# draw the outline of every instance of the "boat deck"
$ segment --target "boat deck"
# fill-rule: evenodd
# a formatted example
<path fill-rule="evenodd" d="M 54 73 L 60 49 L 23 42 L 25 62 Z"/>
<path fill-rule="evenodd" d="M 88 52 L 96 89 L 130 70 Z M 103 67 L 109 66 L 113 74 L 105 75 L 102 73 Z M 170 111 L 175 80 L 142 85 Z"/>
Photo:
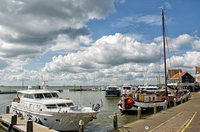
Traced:
<path fill-rule="evenodd" d="M 14 129 L 20 132 L 26 132 L 26 128 L 27 122 L 28 121 L 22 120 L 19 118 L 17 118 L 17 124 L 13 126 Z M 33 132 L 58 132 L 54 130 L 53 129 L 49 129 L 49 128 L 33 122 Z M 9 114 L 2 114 L 4 115 L 0 115 L 0 123 L 3 123 L 9 126 L 11 121 L 11 116 L 13 115 Z"/>
<path fill-rule="evenodd" d="M 116 130 L 114 131 L 128 132 L 132 131 L 135 132 L 139 131 L 162 132 L 175 132 L 179 131 L 184 132 L 195 132 L 200 130 L 200 104 L 200 92 L 194 92 L 196 93 L 192 93 L 192 97 L 189 101 L 179 105 L 171 108 L 166 111 L 163 111 L 153 115 L 149 116 L 144 119 L 143 119 L 127 124 Z"/>

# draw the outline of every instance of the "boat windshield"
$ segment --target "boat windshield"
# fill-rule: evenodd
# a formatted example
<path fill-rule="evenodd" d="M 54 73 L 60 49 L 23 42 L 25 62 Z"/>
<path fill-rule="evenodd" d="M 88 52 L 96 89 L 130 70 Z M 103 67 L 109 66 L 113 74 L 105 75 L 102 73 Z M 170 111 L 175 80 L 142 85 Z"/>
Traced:
<path fill-rule="evenodd" d="M 73 106 L 73 103 L 68 103 L 65 105 L 69 106 Z"/>
<path fill-rule="evenodd" d="M 59 98 L 58 97 L 57 93 L 51 93 L 53 97 Z"/>
<path fill-rule="evenodd" d="M 44 93 L 44 97 L 47 98 L 52 98 L 52 97 L 51 93 Z"/>
<path fill-rule="evenodd" d="M 66 104 L 57 104 L 59 108 L 60 107 L 66 107 Z"/>
<path fill-rule="evenodd" d="M 40 99 L 44 98 L 42 94 L 34 94 L 34 96 L 36 99 Z"/>
<path fill-rule="evenodd" d="M 49 104 L 51 105 L 46 105 L 47 109 L 54 109 L 58 107 L 54 104 Z"/>
<path fill-rule="evenodd" d="M 107 89 L 112 90 L 117 90 L 119 88 L 115 87 L 110 87 Z"/>

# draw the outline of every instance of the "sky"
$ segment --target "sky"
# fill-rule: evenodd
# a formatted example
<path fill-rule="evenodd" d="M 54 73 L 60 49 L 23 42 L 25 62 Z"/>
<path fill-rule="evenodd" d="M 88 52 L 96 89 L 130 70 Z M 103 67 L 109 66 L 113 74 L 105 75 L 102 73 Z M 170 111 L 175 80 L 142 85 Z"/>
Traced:
<path fill-rule="evenodd" d="M 161 80 L 164 75 L 162 36 L 162 23 L 161 10 L 164 9 L 166 34 L 167 69 L 180 69 L 193 75 L 195 66 L 200 66 L 200 25 L 199 27 L 200 15 L 199 0 L 194 0 L 190 1 L 186 0 L 0 0 L 1 3 L 0 8 L 0 85 L 17 86 L 21 86 L 23 81 L 25 85 L 37 85 L 43 80 L 48 80 L 48 85 L 60 86 L 99 85 L 116 85 L 131 84 L 135 85 L 152 84 L 157 84 L 156 78 L 161 75 Z"/>

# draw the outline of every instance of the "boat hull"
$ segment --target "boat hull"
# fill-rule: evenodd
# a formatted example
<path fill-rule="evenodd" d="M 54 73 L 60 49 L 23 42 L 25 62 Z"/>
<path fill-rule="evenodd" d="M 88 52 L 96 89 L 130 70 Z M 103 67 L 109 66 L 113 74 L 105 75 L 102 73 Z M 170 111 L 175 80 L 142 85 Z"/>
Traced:
<path fill-rule="evenodd" d="M 79 128 L 79 121 L 82 120 L 83 120 L 83 121 L 86 126 L 91 119 L 92 121 L 94 117 L 96 117 L 97 112 L 95 113 L 69 113 L 57 114 L 53 116 L 50 117 L 46 116 L 40 116 L 40 118 L 39 118 L 43 125 L 48 126 L 46 127 L 52 128 L 59 131 L 77 131 Z"/>
<path fill-rule="evenodd" d="M 63 113 L 55 112 L 44 112 L 38 113 L 21 109 L 16 109 L 16 107 L 12 107 L 12 105 L 10 111 L 11 114 L 15 114 L 25 119 L 26 120 L 31 119 L 34 121 L 50 128 L 53 129 L 60 131 L 77 131 L 79 128 L 79 122 L 81 119 L 84 123 L 85 126 L 89 121 L 90 121 L 94 119 L 99 112 L 99 111 L 83 112 L 61 112 Z"/>
<path fill-rule="evenodd" d="M 158 102 L 150 103 L 140 102 L 134 101 L 134 105 L 130 108 L 126 109 L 128 108 L 121 109 L 123 108 L 119 105 L 119 108 L 122 113 L 127 113 L 136 112 L 138 109 L 138 107 L 141 107 L 141 111 L 146 111 L 154 108 L 154 104 L 156 104 L 156 107 L 163 107 L 165 104 L 165 102 Z"/>

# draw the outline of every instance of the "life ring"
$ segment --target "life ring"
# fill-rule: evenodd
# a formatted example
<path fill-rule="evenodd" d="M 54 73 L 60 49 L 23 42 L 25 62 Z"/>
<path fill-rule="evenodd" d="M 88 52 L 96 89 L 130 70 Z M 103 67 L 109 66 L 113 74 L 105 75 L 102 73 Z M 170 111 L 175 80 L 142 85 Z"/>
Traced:
<path fill-rule="evenodd" d="M 125 109 L 128 109 L 132 108 L 133 104 L 134 106 L 134 100 L 130 98 L 128 98 L 124 100 L 125 104 Z M 122 100 L 120 100 L 118 104 L 122 109 Z"/>
<path fill-rule="evenodd" d="M 134 103 L 133 99 L 129 98 L 128 97 L 125 101 L 125 108 L 128 109 L 133 108 L 131 107 L 135 104 Z"/>

